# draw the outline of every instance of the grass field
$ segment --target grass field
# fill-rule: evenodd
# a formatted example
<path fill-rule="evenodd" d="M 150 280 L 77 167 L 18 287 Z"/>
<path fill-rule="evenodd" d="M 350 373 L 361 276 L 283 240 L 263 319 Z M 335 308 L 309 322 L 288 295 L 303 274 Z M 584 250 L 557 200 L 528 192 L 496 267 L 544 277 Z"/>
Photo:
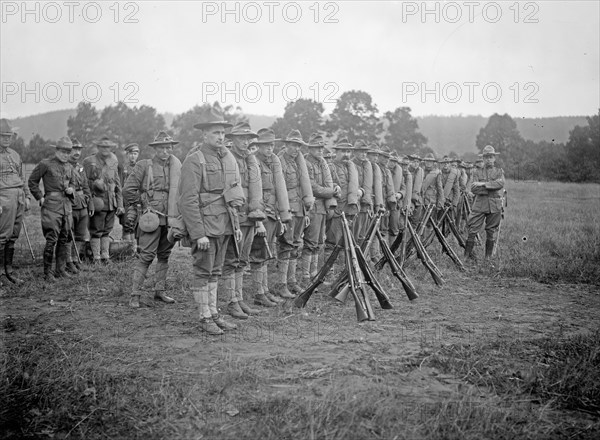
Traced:
<path fill-rule="evenodd" d="M 445 286 L 436 287 L 420 264 L 412 261 L 406 268 L 421 297 L 412 303 L 384 269 L 379 275 L 396 308 L 386 312 L 376 308 L 377 321 L 357 324 L 353 304 L 339 304 L 319 291 L 304 309 L 276 308 L 239 324 L 241 329 L 213 339 L 202 334 L 197 327 L 197 312 L 190 294 L 190 259 L 185 248 L 175 247 L 169 277 L 170 294 L 178 300 L 173 306 L 153 302 L 149 291 L 139 311 L 127 308 L 130 280 L 130 262 L 91 268 L 77 278 L 48 286 L 41 281 L 40 251 L 43 245 L 36 210 L 26 219 L 39 264 L 33 264 L 22 239 L 17 254 L 19 273 L 28 280 L 22 287 L 6 286 L 1 294 L 0 385 L 0 437 L 5 438 L 75 438 L 314 439 L 368 439 L 598 438 L 600 434 L 600 276 L 599 239 L 600 186 L 550 183 L 508 182 L 509 202 L 495 271 L 479 267 L 462 274 L 433 246 L 431 255 L 445 276 Z"/>

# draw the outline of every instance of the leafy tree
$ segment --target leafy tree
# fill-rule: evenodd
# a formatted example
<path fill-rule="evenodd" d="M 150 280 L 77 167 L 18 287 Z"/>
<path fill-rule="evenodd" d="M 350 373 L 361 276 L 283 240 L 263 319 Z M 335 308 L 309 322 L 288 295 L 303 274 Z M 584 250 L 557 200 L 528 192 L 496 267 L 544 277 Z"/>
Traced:
<path fill-rule="evenodd" d="M 28 144 L 27 148 L 24 148 L 21 154 L 21 160 L 25 163 L 33 163 L 37 164 L 43 159 L 51 157 L 54 155 L 55 149 L 52 142 L 43 138 L 39 134 L 35 134 L 30 140 Z"/>
<path fill-rule="evenodd" d="M 352 90 L 343 93 L 338 99 L 335 107 L 330 116 L 330 120 L 326 122 L 325 129 L 333 136 L 335 141 L 344 136 L 348 137 L 350 142 L 354 142 L 358 139 L 362 139 L 368 142 L 379 141 L 379 138 L 383 131 L 383 125 L 377 116 L 378 110 L 376 105 L 372 102 L 372 98 L 367 92 Z"/>
<path fill-rule="evenodd" d="M 90 146 L 97 137 L 97 129 L 100 123 L 100 118 L 95 108 L 88 102 L 80 102 L 77 107 L 77 114 L 73 117 L 69 117 L 67 123 L 68 130 L 67 133 L 70 138 L 76 138 L 81 142 L 84 147 Z"/>
<path fill-rule="evenodd" d="M 571 179 L 576 182 L 591 181 L 600 181 L 600 116 L 597 114 L 587 118 L 588 125 L 583 127 L 577 125 L 569 133 L 569 139 L 566 145 L 566 155 L 570 165 L 570 171 Z"/>
<path fill-rule="evenodd" d="M 408 107 L 398 107 L 393 112 L 389 111 L 384 114 L 384 118 L 387 122 L 387 131 L 384 139 L 390 148 L 394 149 L 399 153 L 403 154 L 424 153 L 423 148 L 427 143 L 427 139 L 423 134 L 419 133 L 418 121 L 410 115 L 411 109 Z"/>
<path fill-rule="evenodd" d="M 322 130 L 324 125 L 323 117 L 324 108 L 322 103 L 310 99 L 302 98 L 295 101 L 287 103 L 285 108 L 283 117 L 277 119 L 271 127 L 278 138 L 284 138 L 292 129 L 296 129 L 300 131 L 305 142 L 312 133 Z"/>
<path fill-rule="evenodd" d="M 496 113 L 490 117 L 485 127 L 480 130 L 476 140 L 476 145 L 480 153 L 486 145 L 490 145 L 494 147 L 497 153 L 501 154 L 498 162 L 500 166 L 504 166 L 507 173 L 512 173 L 524 164 L 527 155 L 524 147 L 525 143 L 518 130 L 515 122 L 508 114 L 500 115 Z"/>

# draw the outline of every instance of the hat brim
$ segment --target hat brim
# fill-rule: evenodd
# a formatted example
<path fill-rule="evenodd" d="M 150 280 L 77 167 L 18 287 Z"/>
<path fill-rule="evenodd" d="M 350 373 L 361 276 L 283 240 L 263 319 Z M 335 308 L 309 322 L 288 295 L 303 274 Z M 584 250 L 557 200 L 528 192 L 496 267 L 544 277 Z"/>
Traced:
<path fill-rule="evenodd" d="M 279 141 L 283 143 L 286 143 L 295 144 L 299 146 L 308 146 L 308 142 L 307 144 L 306 142 L 294 139 L 280 139 Z"/>
<path fill-rule="evenodd" d="M 194 124 L 193 128 L 200 129 L 204 129 L 215 126 L 222 126 L 225 128 L 233 127 L 233 124 L 229 123 L 225 121 L 219 121 L 215 122 L 211 122 L 201 123 Z"/>
<path fill-rule="evenodd" d="M 179 144 L 179 141 L 156 141 L 158 142 L 154 142 L 147 144 L 152 147 L 162 145 L 175 145 Z"/>
<path fill-rule="evenodd" d="M 271 144 L 269 143 L 281 142 L 281 139 L 274 139 L 272 140 L 255 140 L 250 143 L 249 146 L 252 145 Z"/>
<path fill-rule="evenodd" d="M 258 134 L 253 132 L 248 132 L 250 133 L 229 133 L 225 134 L 225 138 L 230 139 L 234 137 L 245 137 L 258 138 Z"/>
<path fill-rule="evenodd" d="M 95 142 L 94 145 L 98 147 L 103 147 L 112 148 L 118 146 L 114 143 L 99 142 Z"/>
<path fill-rule="evenodd" d="M 353 148 L 354 147 L 350 144 L 337 144 L 333 146 L 332 149 L 337 150 L 348 150 L 346 149 L 352 150 Z"/>

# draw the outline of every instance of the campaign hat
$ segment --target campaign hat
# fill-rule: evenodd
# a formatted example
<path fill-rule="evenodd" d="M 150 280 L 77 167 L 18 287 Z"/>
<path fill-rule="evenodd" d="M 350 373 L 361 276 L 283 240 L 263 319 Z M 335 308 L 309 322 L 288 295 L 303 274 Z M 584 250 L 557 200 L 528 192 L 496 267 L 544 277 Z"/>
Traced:
<path fill-rule="evenodd" d="M 205 108 L 199 116 L 199 122 L 195 123 L 193 128 L 200 129 L 205 129 L 210 127 L 219 125 L 225 128 L 232 127 L 233 125 L 225 120 L 223 113 L 221 109 L 217 107 L 212 106 L 208 108 Z"/>

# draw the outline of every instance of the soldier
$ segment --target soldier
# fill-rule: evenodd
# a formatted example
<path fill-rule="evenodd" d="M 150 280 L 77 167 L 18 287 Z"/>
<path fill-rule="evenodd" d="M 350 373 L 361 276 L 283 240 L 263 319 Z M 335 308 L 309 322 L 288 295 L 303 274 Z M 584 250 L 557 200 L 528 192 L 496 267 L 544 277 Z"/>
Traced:
<path fill-rule="evenodd" d="M 441 178 L 444 196 L 444 207 L 450 210 L 449 215 L 454 216 L 458 209 L 458 205 L 460 198 L 460 186 L 459 182 L 460 176 L 459 172 L 457 168 L 452 167 L 453 160 L 447 155 L 439 162 L 442 167 L 441 174 Z M 443 209 L 438 212 L 438 220 L 443 213 Z"/>
<path fill-rule="evenodd" d="M 217 294 L 218 280 L 221 276 L 227 247 L 230 240 L 240 241 L 242 237 L 235 209 L 243 204 L 244 197 L 239 170 L 235 158 L 225 146 L 225 129 L 233 125 L 226 122 L 220 109 L 214 106 L 203 111 L 194 127 L 202 131 L 202 144 L 187 156 L 183 163 L 178 191 L 178 207 L 191 241 L 191 254 L 193 258 L 193 273 L 192 290 L 195 301 L 199 304 L 200 328 L 210 335 L 222 335 L 224 330 L 234 330 L 238 326 L 224 320 L 217 310 Z"/>
<path fill-rule="evenodd" d="M 132 172 L 129 173 L 123 189 L 123 197 L 131 204 L 139 204 L 148 217 L 142 217 L 138 223 L 139 255 L 134 269 L 129 307 L 140 308 L 139 300 L 142 293 L 141 289 L 149 267 L 156 257 L 157 261 L 155 275 L 154 299 L 169 303 L 175 303 L 174 299 L 165 294 L 168 268 L 168 261 L 174 244 L 168 240 L 168 215 L 175 209 L 173 205 L 176 201 L 172 194 L 177 185 L 181 171 L 181 162 L 172 154 L 173 146 L 179 143 L 171 138 L 166 132 L 161 131 L 149 145 L 154 148 L 155 153 L 152 158 L 137 162 Z M 153 223 L 147 222 L 147 218 L 152 219 Z"/>
<path fill-rule="evenodd" d="M 0 119 L 0 270 L 4 272 L 7 279 L 13 283 L 18 284 L 24 282 L 14 274 L 12 267 L 15 249 L 15 243 L 20 234 L 23 218 L 23 213 L 29 210 L 31 195 L 25 183 L 20 156 L 16 151 L 10 148 L 16 135 L 12 130 L 9 123 L 6 119 Z M 0 272 L 0 286 L 2 284 Z"/>
<path fill-rule="evenodd" d="M 119 165 L 119 172 L 121 187 L 123 188 L 129 175 L 133 173 L 134 168 L 138 160 L 140 149 L 138 143 L 130 143 L 125 148 L 127 163 L 123 165 Z M 128 203 L 124 199 L 124 208 L 126 212 L 119 217 L 119 221 L 122 226 L 122 240 L 129 241 L 134 241 L 135 225 L 127 219 L 130 218 L 137 217 L 137 207 Z"/>
<path fill-rule="evenodd" d="M 80 257 L 85 248 L 85 242 L 88 237 L 88 231 L 89 217 L 94 215 L 94 210 L 93 205 L 91 202 L 91 193 L 89 187 L 88 180 L 83 167 L 78 161 L 81 157 L 82 145 L 77 139 L 73 138 L 71 152 L 69 158 L 69 162 L 73 168 L 74 196 L 72 203 L 72 221 L 73 225 L 72 234 L 74 239 L 71 244 L 71 252 L 67 253 L 66 271 L 75 274 L 82 268 L 79 263 Z"/>
<path fill-rule="evenodd" d="M 368 226 L 369 218 L 373 211 L 373 168 L 371 163 L 367 158 L 368 147 L 364 141 L 358 139 L 353 146 L 353 161 L 355 164 L 358 172 L 359 186 L 362 192 L 362 196 L 360 199 L 360 208 L 354 222 L 353 229 L 354 238 L 360 241 L 364 238 Z"/>
<path fill-rule="evenodd" d="M 476 262 L 476 257 L 473 251 L 477 234 L 485 224 L 486 238 L 485 260 L 489 260 L 493 255 L 493 251 L 496 239 L 496 233 L 500 225 L 503 205 L 501 191 L 504 187 L 504 174 L 502 169 L 495 166 L 496 156 L 500 153 L 496 153 L 493 146 L 489 145 L 482 150 L 482 156 L 485 163 L 485 167 L 476 169 L 473 176 L 473 181 L 470 188 L 475 197 L 472 207 L 472 211 L 467 223 L 468 231 L 468 236 L 465 249 L 465 257 L 469 258 L 471 261 Z"/>
<path fill-rule="evenodd" d="M 417 154 L 413 154 L 407 156 L 410 161 L 408 168 L 409 172 L 412 174 L 413 188 L 411 200 L 413 208 L 412 214 L 410 217 L 411 224 L 416 227 L 422 215 L 423 207 L 423 200 L 421 191 L 424 177 L 424 170 L 420 165 L 421 159 Z"/>
<path fill-rule="evenodd" d="M 329 167 L 323 156 L 325 145 L 322 135 L 314 132 L 310 137 L 307 147 L 309 152 L 305 159 L 315 202 L 314 207 L 310 214 L 310 222 L 304 233 L 304 247 L 302 253 L 302 276 L 306 284 L 317 274 L 319 253 L 324 244 L 326 217 L 328 209 L 336 203 L 334 197 L 340 197 L 341 189 L 338 185 L 334 185 Z"/>
<path fill-rule="evenodd" d="M 72 147 L 72 141 L 67 137 L 61 137 L 55 146 L 56 150 L 54 158 L 42 160 L 34 169 L 28 180 L 29 189 L 42 208 L 41 213 L 42 230 L 46 241 L 43 257 L 45 281 L 54 281 L 55 277 L 72 277 L 66 270 L 67 256 L 71 251 L 72 203 L 75 195 L 73 169 L 69 162 L 69 157 Z M 52 272 L 52 265 L 55 252 L 56 250 L 56 270 Z M 39 183 L 41 179 L 43 181 L 44 193 L 40 190 Z"/>
<path fill-rule="evenodd" d="M 389 233 L 389 223 L 390 213 L 396 210 L 398 202 L 398 194 L 395 189 L 395 183 L 389 166 L 391 155 L 391 151 L 386 147 L 382 147 L 378 149 L 378 160 L 377 165 L 381 171 L 382 183 L 382 195 L 385 211 L 381 218 L 380 227 L 380 231 L 385 239 Z M 377 261 L 379 260 L 380 252 L 377 252 Z M 377 247 L 379 249 L 378 242 L 373 243 L 377 243 Z"/>
<path fill-rule="evenodd" d="M 441 172 L 437 167 L 437 162 L 433 154 L 429 153 L 423 158 L 425 175 L 423 181 L 421 190 L 424 206 L 435 205 L 435 207 L 431 214 L 431 218 L 436 219 L 439 211 L 443 210 L 445 202 L 444 191 L 442 181 Z"/>
<path fill-rule="evenodd" d="M 95 143 L 98 149 L 97 153 L 84 159 L 83 164 L 94 202 L 94 214 L 90 219 L 89 227 L 90 239 L 90 245 L 93 255 L 94 263 L 102 262 L 107 264 L 110 258 L 109 253 L 110 239 L 109 235 L 113 228 L 115 217 L 124 213 L 122 191 L 118 171 L 118 161 L 116 155 L 110 151 L 117 145 L 104 136 L 100 141 Z"/>
<path fill-rule="evenodd" d="M 331 220 L 330 226 L 327 231 L 326 246 L 332 250 L 335 245 L 339 244 L 343 246 L 343 230 L 341 214 L 344 213 L 348 220 L 352 220 L 358 213 L 360 200 L 363 194 L 359 186 L 358 172 L 355 164 L 352 160 L 353 145 L 345 138 L 341 138 L 333 148 L 335 152 L 335 158 L 330 167 L 331 172 L 334 185 L 339 186 L 341 190 L 337 199 L 337 207 L 333 209 L 333 216 Z"/>
<path fill-rule="evenodd" d="M 249 123 L 241 122 L 233 127 L 229 133 L 225 135 L 226 139 L 232 142 L 230 150 L 236 160 L 240 173 L 241 183 L 246 199 L 238 211 L 238 219 L 242 236 L 239 246 L 239 258 L 235 254 L 235 242 L 231 239 L 227 248 L 223 269 L 222 284 L 227 293 L 229 300 L 227 311 L 232 317 L 239 319 L 248 319 L 249 315 L 259 314 L 259 310 L 250 307 L 243 299 L 243 279 L 244 271 L 249 267 L 250 255 L 253 240 L 257 232 L 264 236 L 266 230 L 262 222 L 266 217 L 262 204 L 262 185 L 259 165 L 255 156 L 250 154 L 248 150 L 249 143 L 259 136 L 250 129 Z"/>
<path fill-rule="evenodd" d="M 406 155 L 400 159 L 400 164 L 402 168 L 403 172 L 403 179 L 400 192 L 401 192 L 403 202 L 402 203 L 402 208 L 404 215 L 411 216 L 413 208 L 411 195 L 413 192 L 413 174 L 409 170 L 409 166 L 411 162 Z M 404 232 L 406 218 L 400 218 L 399 226 L 399 231 Z"/>
<path fill-rule="evenodd" d="M 289 203 L 287 190 L 280 160 L 278 156 L 273 153 L 275 142 L 279 141 L 271 129 L 259 129 L 258 138 L 252 141 L 251 145 L 255 145 L 259 148 L 256 154 L 261 173 L 264 210 L 266 217 L 264 222 L 265 232 L 264 238 L 259 240 L 255 237 L 253 242 L 250 260 L 252 270 L 253 280 L 257 288 L 254 301 L 255 304 L 267 307 L 272 307 L 284 301 L 284 298 L 293 297 L 285 287 L 285 290 L 280 282 L 276 285 L 279 290 L 269 290 L 267 261 L 271 258 L 266 254 L 265 241 L 272 253 L 274 249 L 276 233 L 279 225 L 284 225 L 283 230 L 287 229 L 289 223 L 292 219 Z"/>
<path fill-rule="evenodd" d="M 382 219 L 386 212 L 386 200 L 383 196 L 386 194 L 385 189 L 387 189 L 388 177 L 387 173 L 384 173 L 382 169 L 379 165 L 379 146 L 373 142 L 367 152 L 367 159 L 371 162 L 373 171 L 373 208 L 376 213 L 382 214 Z M 381 257 L 381 253 L 379 243 L 377 240 L 373 240 L 372 244 L 368 252 L 372 261 L 378 261 Z"/>
<path fill-rule="evenodd" d="M 300 150 L 302 145 L 306 145 L 302 138 L 301 133 L 297 130 L 291 130 L 284 141 L 284 147 L 278 156 L 282 165 L 291 213 L 291 220 L 283 234 L 279 236 L 278 242 L 279 246 L 278 254 L 279 264 L 279 278 L 282 284 L 287 282 L 288 290 L 296 294 L 300 293 L 302 289 L 298 284 L 296 275 L 297 263 L 303 243 L 303 233 L 309 219 L 309 213 L 313 207 L 315 201 L 305 159 Z"/>
<path fill-rule="evenodd" d="M 401 159 L 395 151 L 391 155 L 388 164 L 388 168 L 391 173 L 396 201 L 396 205 L 389 213 L 389 239 L 390 245 L 394 241 L 400 230 L 400 222 L 401 206 L 404 195 L 402 191 L 404 180 L 404 174 L 401 165 Z"/>

